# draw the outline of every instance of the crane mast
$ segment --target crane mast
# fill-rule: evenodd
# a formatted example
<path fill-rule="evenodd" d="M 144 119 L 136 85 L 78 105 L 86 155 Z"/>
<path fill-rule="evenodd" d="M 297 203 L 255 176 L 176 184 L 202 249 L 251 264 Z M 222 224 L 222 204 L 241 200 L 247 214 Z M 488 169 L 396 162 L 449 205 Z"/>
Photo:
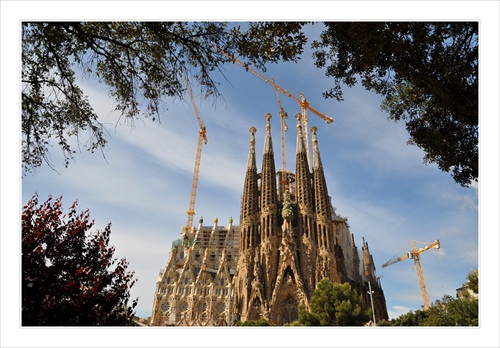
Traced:
<path fill-rule="evenodd" d="M 435 240 L 434 242 L 430 243 L 419 249 L 416 248 L 415 243 L 417 241 L 411 240 L 412 249 L 405 254 L 397 258 L 389 260 L 389 261 L 382 265 L 382 268 L 389 266 L 403 260 L 408 259 L 413 259 L 415 264 L 415 268 L 420 289 L 423 305 L 424 311 L 430 307 L 431 303 L 427 287 L 423 269 L 420 258 L 420 254 L 430 249 L 440 249 L 440 244 L 439 240 Z"/>
<path fill-rule="evenodd" d="M 288 118 L 287 114 L 284 110 L 282 106 L 281 102 L 277 88 L 274 88 L 279 108 L 280 120 L 280 131 L 281 145 L 282 167 L 280 176 L 280 190 L 281 194 L 284 194 L 286 190 L 289 190 L 290 178 L 289 173 L 286 168 L 286 133 L 288 129 L 286 122 L 286 118 Z M 273 76 L 272 78 L 273 83 L 275 82 Z"/>
<path fill-rule="evenodd" d="M 280 130 L 281 144 L 282 166 L 282 170 L 285 171 L 286 169 L 286 133 L 288 129 L 286 122 L 287 114 L 285 113 L 280 100 L 277 88 L 275 87 L 274 88 L 277 100 L 279 106 L 280 122 Z M 275 86 L 274 79 L 272 76 L 272 80 Z"/>
<path fill-rule="evenodd" d="M 198 183 L 199 171 L 201 159 L 202 148 L 203 144 L 207 144 L 206 129 L 204 123 L 199 114 L 189 82 L 186 77 L 186 84 L 190 97 L 199 125 L 199 129 L 197 146 L 193 177 L 192 182 L 191 193 L 190 197 L 189 208 L 187 212 L 188 218 L 185 228 L 185 232 L 191 231 L 193 222 L 193 218 L 195 214 L 194 210 L 196 201 L 196 195 Z"/>

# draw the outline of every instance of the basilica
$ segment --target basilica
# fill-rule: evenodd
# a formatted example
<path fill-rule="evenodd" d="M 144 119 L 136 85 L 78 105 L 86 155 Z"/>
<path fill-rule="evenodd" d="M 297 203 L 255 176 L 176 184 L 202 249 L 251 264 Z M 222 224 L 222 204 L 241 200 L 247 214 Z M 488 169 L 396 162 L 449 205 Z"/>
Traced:
<path fill-rule="evenodd" d="M 298 319 L 298 306 L 302 305 L 308 308 L 315 285 L 325 277 L 336 283 L 348 283 L 363 297 L 366 308 L 373 306 L 376 320 L 388 319 L 385 298 L 367 242 L 362 238 L 361 251 L 357 246 L 346 219 L 336 214 L 329 194 L 321 160 L 316 127 L 310 129 L 312 140 L 312 161 L 308 157 L 307 135 L 297 114 L 296 171 L 276 170 L 271 132 L 271 116 L 268 112 L 266 116 L 266 125 L 261 171 L 257 167 L 255 148 L 256 129 L 251 126 L 248 159 L 243 186 L 239 225 L 234 225 L 231 217 L 226 226 L 220 226 L 217 217 L 209 227 L 200 219 L 198 226 L 188 230 L 182 229 L 180 238 L 173 243 L 166 269 L 161 272 L 156 284 L 151 325 L 159 326 L 230 326 L 239 321 L 265 319 L 273 325 L 286 325 Z"/>

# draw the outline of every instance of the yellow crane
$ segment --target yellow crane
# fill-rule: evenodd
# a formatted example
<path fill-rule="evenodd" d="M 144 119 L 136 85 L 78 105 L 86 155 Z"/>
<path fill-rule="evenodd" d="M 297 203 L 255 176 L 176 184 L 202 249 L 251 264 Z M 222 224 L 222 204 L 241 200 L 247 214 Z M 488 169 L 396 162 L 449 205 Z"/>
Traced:
<path fill-rule="evenodd" d="M 279 92 L 295 101 L 300 105 L 302 113 L 302 119 L 303 127 L 306 131 L 304 132 L 307 158 L 310 165 L 309 152 L 309 142 L 307 128 L 308 130 L 308 123 L 306 111 L 307 109 L 322 119 L 328 124 L 332 123 L 334 119 L 323 114 L 310 106 L 310 102 L 307 101 L 303 93 L 300 93 L 301 97 L 300 99 L 289 92 L 275 83 L 274 78 L 271 80 L 266 77 L 248 65 L 242 62 L 235 57 L 229 56 L 227 53 L 223 52 L 227 56 L 233 61 L 255 76 L 274 87 L 275 91 L 279 91 Z"/>
<path fill-rule="evenodd" d="M 290 186 L 289 186 L 292 174 L 286 168 L 286 133 L 288 129 L 286 122 L 287 114 L 284 110 L 281 102 L 277 88 L 274 87 L 275 93 L 279 108 L 280 120 L 280 129 L 281 147 L 282 163 L 282 167 L 281 171 L 279 171 L 281 194 L 284 194 L 286 190 L 290 190 Z M 272 76 L 272 81 L 274 84 L 276 86 L 274 79 Z"/>
<path fill-rule="evenodd" d="M 201 159 L 202 147 L 203 143 L 207 144 L 208 140 L 206 134 L 206 129 L 204 123 L 199 114 L 189 82 L 187 78 L 185 78 L 186 84 L 195 113 L 197 119 L 199 124 L 199 128 L 198 139 L 195 162 L 192 184 L 190 199 L 189 208 L 187 212 L 188 218 L 185 229 L 185 232 L 189 232 L 192 228 L 193 218 L 195 214 L 194 207 L 195 209 L 196 195 L 198 182 L 200 163 Z"/>
<path fill-rule="evenodd" d="M 408 259 L 414 259 L 415 267 L 420 288 L 421 295 L 423 303 L 423 309 L 425 310 L 430 307 L 431 303 L 428 291 L 420 258 L 420 254 L 430 249 L 440 249 L 440 244 L 439 240 L 435 240 L 434 242 L 430 243 L 420 242 L 413 240 L 411 240 L 412 249 L 407 252 L 403 255 L 397 258 L 394 258 L 382 265 L 382 268 L 389 266 L 403 260 Z M 424 247 L 417 249 L 415 245 L 415 242 L 426 244 Z"/>
<path fill-rule="evenodd" d="M 286 123 L 286 119 L 288 116 L 285 112 L 282 106 L 279 96 L 277 88 L 275 87 L 274 89 L 276 94 L 277 101 L 279 106 L 280 122 L 280 131 L 281 141 L 282 163 L 282 170 L 285 171 L 286 169 L 286 133 L 288 129 L 288 127 Z M 276 87 L 274 81 L 274 77 L 272 77 L 272 81 Z"/>
<path fill-rule="evenodd" d="M 247 71 L 251 73 L 272 86 L 283 94 L 287 96 L 297 102 L 302 107 L 300 108 L 306 109 L 312 112 L 316 115 L 323 119 L 328 124 L 332 123 L 334 120 L 333 118 L 326 116 L 310 106 L 310 104 L 305 98 L 301 92 L 301 99 L 300 99 L 287 91 L 283 88 L 278 85 L 273 81 L 272 81 L 257 71 L 251 68 L 249 65 L 242 62 L 234 57 L 230 57 L 233 61 L 241 66 Z"/>

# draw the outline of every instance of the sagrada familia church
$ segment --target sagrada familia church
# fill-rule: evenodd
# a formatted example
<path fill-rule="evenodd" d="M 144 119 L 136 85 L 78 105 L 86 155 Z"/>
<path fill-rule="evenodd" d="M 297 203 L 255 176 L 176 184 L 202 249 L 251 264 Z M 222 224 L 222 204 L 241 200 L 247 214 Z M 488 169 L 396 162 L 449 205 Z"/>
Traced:
<path fill-rule="evenodd" d="M 239 321 L 264 319 L 275 325 L 285 325 L 298 319 L 298 307 L 303 304 L 307 309 L 317 283 L 326 277 L 335 283 L 348 283 L 363 297 L 366 308 L 373 306 L 376 320 L 388 319 L 384 293 L 375 272 L 375 265 L 367 243 L 363 238 L 360 253 L 346 219 L 336 214 L 329 195 L 321 160 L 316 127 L 311 128 L 313 149 L 312 167 L 309 163 L 304 130 L 299 120 L 297 127 L 296 158 L 295 173 L 286 170 L 276 171 L 271 133 L 270 114 L 266 114 L 266 128 L 261 172 L 257 169 L 255 149 L 256 128 L 250 127 L 250 146 L 242 195 L 239 227 L 230 218 L 226 226 L 219 226 L 217 217 L 211 226 L 205 226 L 201 218 L 198 227 L 181 231 L 181 238 L 173 243 L 166 269 L 160 273 L 156 286 L 151 323 L 156 326 L 227 326 Z"/>

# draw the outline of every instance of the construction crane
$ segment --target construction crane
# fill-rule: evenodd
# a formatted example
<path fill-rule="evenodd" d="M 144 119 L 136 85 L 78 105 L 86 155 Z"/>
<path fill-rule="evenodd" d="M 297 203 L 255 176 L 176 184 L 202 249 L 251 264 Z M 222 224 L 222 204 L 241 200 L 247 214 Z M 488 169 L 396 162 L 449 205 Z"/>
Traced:
<path fill-rule="evenodd" d="M 389 266 L 403 260 L 408 259 L 414 259 L 415 267 L 420 288 L 421 295 L 423 303 L 423 309 L 425 310 L 429 308 L 431 304 L 425 279 L 423 270 L 420 259 L 420 254 L 430 249 L 440 249 L 440 244 L 439 240 L 435 240 L 434 242 L 430 243 L 420 242 L 412 240 L 411 239 L 412 249 L 407 252 L 403 255 L 397 258 L 394 258 L 382 265 L 382 268 Z M 415 245 L 415 242 L 426 244 L 428 244 L 418 250 Z"/>
<path fill-rule="evenodd" d="M 274 83 L 274 88 L 279 109 L 280 119 L 280 130 L 281 146 L 282 164 L 282 168 L 279 172 L 280 182 L 280 194 L 284 194 L 286 190 L 290 190 L 289 183 L 290 185 L 290 174 L 286 168 L 286 133 L 288 129 L 286 122 L 286 118 L 288 118 L 287 114 L 284 110 L 279 95 L 278 90 L 275 86 L 276 86 L 274 79 L 272 76 L 272 82 Z"/>
<path fill-rule="evenodd" d="M 189 208 L 187 212 L 188 218 L 185 228 L 185 232 L 189 232 L 192 228 L 193 218 L 195 214 L 194 207 L 195 209 L 196 196 L 198 181 L 202 149 L 203 143 L 207 144 L 208 140 L 206 134 L 206 129 L 204 123 L 199 114 L 189 82 L 187 78 L 185 78 L 186 84 L 195 113 L 197 119 L 199 124 L 199 128 L 197 148 L 196 155 L 192 185 L 190 199 Z"/>
<path fill-rule="evenodd" d="M 241 66 L 247 71 L 251 73 L 264 81 L 272 86 L 283 94 L 287 96 L 297 102 L 302 107 L 300 108 L 306 109 L 312 112 L 316 115 L 323 119 L 328 124 L 333 123 L 334 119 L 323 114 L 311 107 L 309 102 L 305 100 L 303 95 L 301 92 L 301 100 L 281 87 L 257 71 L 251 68 L 249 65 L 242 62 L 234 57 L 230 57 L 233 61 Z"/>
<path fill-rule="evenodd" d="M 233 61 L 255 76 L 274 87 L 274 89 L 280 92 L 284 95 L 290 98 L 295 101 L 300 105 L 302 113 L 302 118 L 303 128 L 306 130 L 308 129 L 308 122 L 307 117 L 306 110 L 310 111 L 321 118 L 328 124 L 332 123 L 334 119 L 323 114 L 318 111 L 310 106 L 310 102 L 307 101 L 302 92 L 300 99 L 289 92 L 275 83 L 274 78 L 271 80 L 267 78 L 256 70 L 252 69 L 249 65 L 242 62 L 235 57 L 229 56 L 227 53 L 223 52 L 227 56 Z M 305 139 L 307 159 L 310 166 L 309 146 L 309 142 L 308 135 L 307 131 L 304 132 Z"/>
<path fill-rule="evenodd" d="M 278 104 L 279 105 L 280 123 L 281 148 L 282 156 L 282 170 L 285 171 L 286 169 L 286 133 L 288 129 L 288 127 L 286 123 L 286 119 L 288 116 L 285 112 L 282 106 L 279 96 L 277 88 L 275 87 L 274 87 Z M 274 85 L 275 86 L 277 86 L 274 82 L 274 77 L 272 77 L 272 81 Z"/>

